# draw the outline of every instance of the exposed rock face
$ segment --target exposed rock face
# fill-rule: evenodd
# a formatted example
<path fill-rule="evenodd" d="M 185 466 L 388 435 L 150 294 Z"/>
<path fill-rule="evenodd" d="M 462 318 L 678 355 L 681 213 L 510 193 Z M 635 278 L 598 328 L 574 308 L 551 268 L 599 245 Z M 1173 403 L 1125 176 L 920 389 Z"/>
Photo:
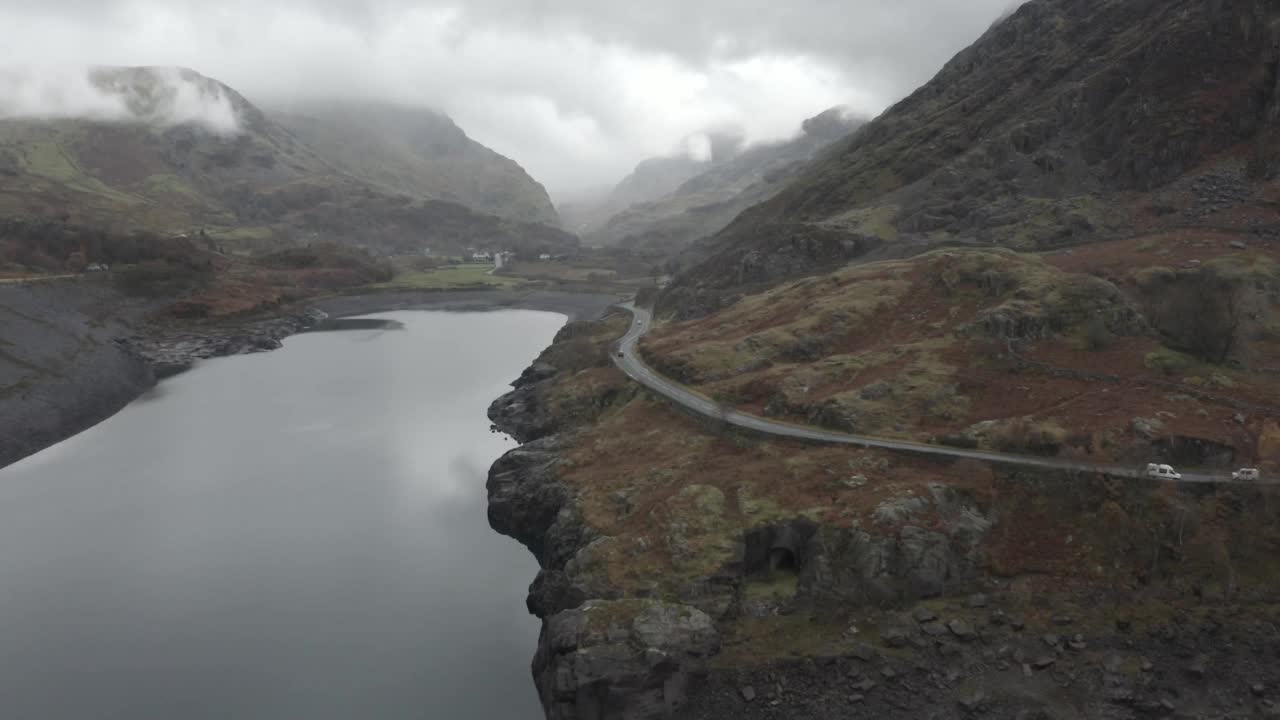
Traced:
<path fill-rule="evenodd" d="M 914 497 L 882 503 L 874 515 L 883 527 L 879 530 L 821 528 L 807 545 L 800 580 L 801 595 L 810 597 L 818 605 L 882 605 L 964 592 L 982 578 L 987 568 L 982 543 L 995 521 L 949 488 L 939 485 L 931 487 L 931 497 Z M 942 519 L 935 529 L 927 529 L 918 524 L 927 516 Z"/>
<path fill-rule="evenodd" d="M 593 602 L 559 613 L 546 620 L 534 662 L 535 677 L 549 720 L 602 720 L 606 718 L 637 720 L 669 717 L 684 704 L 691 679 L 720 648 L 720 638 L 709 616 L 691 607 L 651 601 Z"/>
<path fill-rule="evenodd" d="M 507 453 L 492 466 L 487 483 L 490 523 L 495 529 L 520 541 L 537 557 L 542 568 L 526 599 L 530 612 L 543 619 L 543 627 L 532 670 L 547 716 L 553 720 L 662 719 L 684 704 L 688 687 L 721 643 L 711 617 L 693 606 L 644 600 L 617 600 L 618 593 L 594 573 L 595 555 L 608 543 L 584 524 L 574 491 L 559 479 L 561 440 L 555 433 L 566 418 L 552 416 L 542 395 L 548 384 L 580 358 L 567 350 L 586 326 L 570 324 L 557 337 L 552 347 L 515 383 L 515 391 L 494 402 L 489 413 L 496 426 L 527 443 Z"/>
<path fill-rule="evenodd" d="M 577 586 L 565 569 L 572 558 L 589 545 L 593 536 L 583 523 L 574 504 L 571 490 L 558 481 L 557 474 L 559 440 L 554 436 L 548 436 L 529 443 L 506 454 L 492 466 L 487 484 L 489 499 L 488 517 L 494 529 L 521 542 L 536 556 L 542 568 L 531 588 L 527 602 L 530 612 L 543 618 L 576 606 L 589 598 L 588 589 Z"/>
<path fill-rule="evenodd" d="M 710 617 L 695 607 L 652 602 L 590 600 L 612 594 L 578 567 L 590 565 L 594 535 L 582 522 L 570 490 L 556 479 L 558 439 L 550 435 L 508 453 L 492 467 L 488 482 L 490 523 L 496 530 L 520 540 L 539 559 L 542 569 L 530 589 L 527 602 L 530 612 L 545 620 L 533 666 L 534 677 L 548 717 L 552 720 L 602 720 L 609 717 L 642 720 L 666 717 L 685 702 L 687 686 L 719 648 L 719 638 Z"/>
<path fill-rule="evenodd" d="M 270 351 L 281 348 L 283 339 L 324 320 L 328 316 L 319 310 L 305 310 L 275 318 L 242 326 L 212 327 L 199 331 L 191 330 L 129 337 L 121 342 L 150 364 L 157 378 L 164 378 L 187 370 L 197 361 L 210 358 Z"/>
<path fill-rule="evenodd" d="M 108 418 L 156 382 L 147 362 L 118 341 L 136 328 L 146 308 L 128 305 L 107 285 L 85 281 L 59 281 L 24 285 L 0 285 L 0 468 Z"/>

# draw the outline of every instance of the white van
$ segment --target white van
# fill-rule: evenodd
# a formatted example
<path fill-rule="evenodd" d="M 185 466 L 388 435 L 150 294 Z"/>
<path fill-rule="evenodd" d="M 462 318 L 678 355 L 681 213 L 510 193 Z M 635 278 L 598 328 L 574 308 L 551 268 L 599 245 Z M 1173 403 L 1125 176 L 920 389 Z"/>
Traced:
<path fill-rule="evenodd" d="M 1254 468 L 1240 468 L 1240 469 L 1232 473 L 1232 480 L 1237 481 L 1258 481 L 1260 478 L 1260 473 L 1258 469 Z"/>
<path fill-rule="evenodd" d="M 1146 476 L 1150 478 L 1170 480 L 1178 480 L 1182 479 L 1182 475 L 1169 465 L 1152 463 L 1147 465 L 1146 472 Z"/>

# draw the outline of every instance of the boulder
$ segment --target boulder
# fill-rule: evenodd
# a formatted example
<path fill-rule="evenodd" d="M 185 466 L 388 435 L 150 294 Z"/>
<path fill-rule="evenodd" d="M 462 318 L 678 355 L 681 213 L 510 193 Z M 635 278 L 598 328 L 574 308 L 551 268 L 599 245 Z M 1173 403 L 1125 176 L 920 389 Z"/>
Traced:
<path fill-rule="evenodd" d="M 962 620 L 953 620 L 948 623 L 948 630 L 959 639 L 966 642 L 976 639 L 977 633 L 973 626 L 967 622 Z"/>
<path fill-rule="evenodd" d="M 923 606 L 915 608 L 911 616 L 919 623 L 926 623 L 931 622 L 937 619 L 937 615 L 931 610 Z"/>
<path fill-rule="evenodd" d="M 1052 656 L 1045 655 L 1047 656 L 1041 656 L 1031 663 L 1031 667 L 1037 670 L 1045 670 L 1053 666 L 1058 661 Z"/>

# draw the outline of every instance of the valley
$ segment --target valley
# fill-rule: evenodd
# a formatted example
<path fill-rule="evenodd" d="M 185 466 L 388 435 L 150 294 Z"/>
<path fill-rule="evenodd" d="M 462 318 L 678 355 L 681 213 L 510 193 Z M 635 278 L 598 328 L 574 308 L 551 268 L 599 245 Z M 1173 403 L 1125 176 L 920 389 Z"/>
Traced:
<path fill-rule="evenodd" d="M 532 646 L 532 683 L 548 720 L 920 718 L 1266 718 L 1280 713 L 1280 564 L 1280 92 L 1280 9 L 1259 0 L 1032 0 L 1012 8 L 916 89 L 874 117 L 825 102 L 788 122 L 792 134 L 760 141 L 712 123 L 579 202 L 562 202 L 519 163 L 479 143 L 446 114 L 377 100 L 255 101 L 193 69 L 96 68 L 93 86 L 128 99 L 130 119 L 0 117 L 0 467 L 16 462 L 110 418 L 148 390 L 214 358 L 272 352 L 335 320 L 391 311 L 489 312 L 518 325 L 513 309 L 559 313 L 570 320 L 487 409 L 491 432 L 516 442 L 485 457 L 488 523 L 536 559 L 525 603 L 541 629 Z M 506 123 L 530 134 L 551 116 L 574 118 L 583 147 L 603 140 L 584 99 Z M 388 397 L 422 423 L 444 384 Z M 189 119 L 174 99 L 189 91 L 230 114 Z M 459 337 L 433 333 L 415 352 L 447 359 Z M 483 358 L 515 361 L 502 337 L 489 337 Z M 335 365 L 329 389 L 351 380 Z"/>

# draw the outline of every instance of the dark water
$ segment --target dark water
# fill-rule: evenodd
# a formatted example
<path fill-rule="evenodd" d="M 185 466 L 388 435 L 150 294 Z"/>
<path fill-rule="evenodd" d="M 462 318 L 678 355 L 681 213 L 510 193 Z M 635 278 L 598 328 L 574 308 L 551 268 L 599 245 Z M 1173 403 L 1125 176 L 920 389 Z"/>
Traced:
<path fill-rule="evenodd" d="M 565 318 L 549 313 L 509 311 L 471 314 L 389 312 L 403 329 L 360 329 L 295 336 L 275 353 L 215 360 L 166 382 L 106 423 L 0 472 L 0 718 L 23 720 L 453 719 L 528 720 L 541 717 L 528 668 L 538 629 L 522 602 L 537 565 L 526 550 L 487 527 L 484 484 L 488 465 L 513 442 L 489 431 L 484 409 L 550 340 Z"/>

